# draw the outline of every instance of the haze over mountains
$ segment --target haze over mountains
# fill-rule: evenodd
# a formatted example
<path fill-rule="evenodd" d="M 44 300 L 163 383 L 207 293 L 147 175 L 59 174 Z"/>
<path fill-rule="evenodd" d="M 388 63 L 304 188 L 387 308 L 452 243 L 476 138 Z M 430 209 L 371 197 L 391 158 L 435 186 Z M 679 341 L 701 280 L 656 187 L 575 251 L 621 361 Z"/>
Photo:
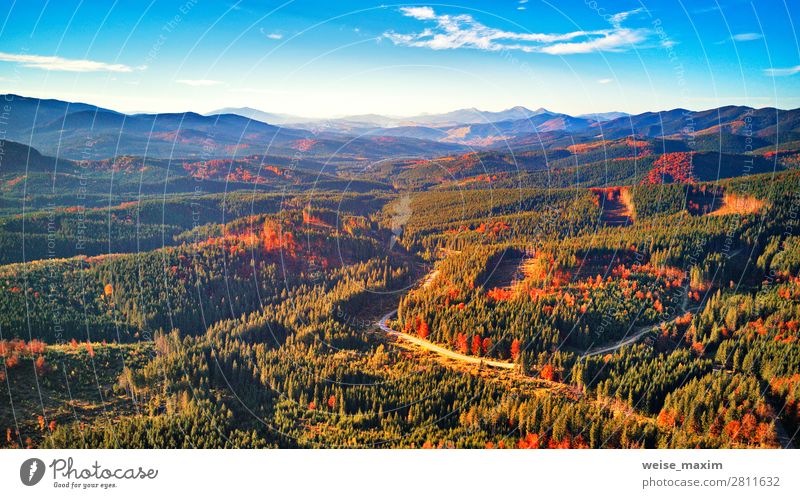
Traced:
<path fill-rule="evenodd" d="M 593 122 L 600 122 L 627 116 L 628 114 L 620 112 L 582 115 L 576 118 L 542 108 L 531 110 L 521 106 L 517 106 L 501 111 L 483 111 L 473 107 L 436 114 L 426 114 L 404 117 L 373 114 L 348 116 L 329 119 L 316 119 L 290 115 L 270 113 L 251 108 L 224 108 L 207 113 L 208 116 L 230 113 L 273 124 L 308 130 L 322 130 L 350 134 L 363 134 L 414 138 L 458 143 L 478 146 L 503 139 L 509 128 L 517 133 L 542 131 L 569 130 L 576 126 L 587 126 Z M 507 122 L 520 122 L 515 124 L 503 125 L 481 129 L 478 125 L 489 125 Z M 478 126 L 474 133 L 464 126 Z"/>
<path fill-rule="evenodd" d="M 328 119 L 303 117 L 287 114 L 271 113 L 247 107 L 237 108 L 230 107 L 215 110 L 205 114 L 210 115 L 230 113 L 275 124 L 293 125 L 334 123 L 357 123 L 387 128 L 412 125 L 439 127 L 475 123 L 485 123 L 509 120 L 521 119 L 550 112 L 543 108 L 533 111 L 521 106 L 517 106 L 506 110 L 497 112 L 483 111 L 476 108 L 466 108 L 438 114 L 423 114 L 405 117 L 374 114 L 354 115 Z M 614 113 L 624 115 L 624 113 Z"/>
<path fill-rule="evenodd" d="M 257 154 L 292 156 L 299 153 L 308 158 L 358 162 L 404 157 L 430 158 L 479 150 L 528 150 L 636 136 L 687 141 L 690 145 L 698 141 L 707 149 L 723 152 L 727 146 L 740 153 L 747 146 L 757 148 L 800 140 L 800 110 L 756 109 L 740 106 L 728 106 L 702 111 L 679 109 L 631 115 L 612 113 L 572 116 L 542 109 L 532 110 L 520 106 L 497 112 L 485 112 L 472 108 L 443 113 L 404 117 L 373 115 L 351 116 L 328 120 L 318 120 L 245 108 L 227 108 L 205 115 L 194 113 L 126 114 L 88 104 L 7 95 L 10 110 L 6 114 L 6 139 L 32 146 L 45 154 L 71 159 L 96 159 L 127 155 L 167 158 L 193 158 L 208 159 Z"/>

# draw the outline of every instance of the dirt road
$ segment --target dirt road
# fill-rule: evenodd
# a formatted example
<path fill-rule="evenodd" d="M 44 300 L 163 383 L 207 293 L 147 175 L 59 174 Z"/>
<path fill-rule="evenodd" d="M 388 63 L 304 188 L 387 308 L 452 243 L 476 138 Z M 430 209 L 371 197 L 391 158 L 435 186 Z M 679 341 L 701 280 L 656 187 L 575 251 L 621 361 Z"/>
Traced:
<path fill-rule="evenodd" d="M 409 334 L 391 329 L 388 325 L 388 321 L 398 313 L 395 309 L 386 314 L 377 322 L 377 326 L 388 335 L 393 336 L 414 344 L 426 350 L 454 360 L 477 365 L 484 365 L 497 368 L 512 369 L 516 366 L 513 362 L 507 362 L 465 355 L 435 344 L 431 342 Z"/>

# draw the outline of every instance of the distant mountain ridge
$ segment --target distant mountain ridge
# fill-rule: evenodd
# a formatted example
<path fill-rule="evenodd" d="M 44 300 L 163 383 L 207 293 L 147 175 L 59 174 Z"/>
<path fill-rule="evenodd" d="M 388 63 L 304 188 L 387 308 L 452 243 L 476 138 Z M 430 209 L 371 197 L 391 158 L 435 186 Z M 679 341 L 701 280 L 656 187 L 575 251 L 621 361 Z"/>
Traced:
<path fill-rule="evenodd" d="M 209 112 L 204 114 L 204 116 L 212 116 L 222 114 L 232 114 L 274 125 L 282 125 L 290 123 L 295 123 L 308 121 L 312 121 L 312 119 L 289 114 L 277 113 L 271 113 L 248 107 L 226 107 Z"/>
<path fill-rule="evenodd" d="M 665 137 L 687 139 L 696 134 L 705 143 L 709 135 L 720 134 L 719 142 L 730 142 L 729 136 L 740 137 L 749 132 L 759 139 L 760 144 L 798 140 L 798 110 L 782 110 L 771 108 L 756 109 L 744 106 L 729 106 L 699 111 L 692 111 L 680 108 L 632 115 L 622 112 L 587 113 L 576 116 L 554 112 L 541 108 L 534 110 L 517 106 L 496 112 L 467 108 L 439 114 L 425 114 L 407 117 L 372 115 L 350 116 L 328 120 L 316 120 L 287 124 L 295 128 L 361 136 L 386 136 L 398 138 L 411 138 L 483 148 L 527 146 L 540 138 L 552 139 L 554 135 L 568 135 L 578 141 L 594 140 L 599 137 L 614 139 L 629 136 Z"/>
<path fill-rule="evenodd" d="M 233 113 L 204 115 L 193 112 L 148 114 L 127 114 L 87 104 L 9 95 L 3 97 L 9 107 L 6 138 L 35 148 L 44 154 L 70 159 L 100 159 L 123 155 L 132 155 L 161 158 L 204 158 L 208 159 L 257 154 L 292 156 L 299 154 L 307 158 L 323 158 L 337 160 L 371 160 L 389 157 L 431 157 L 464 150 L 461 146 L 409 137 L 381 137 L 367 136 L 353 137 L 321 130 L 311 130 L 279 126 Z"/>
<path fill-rule="evenodd" d="M 469 108 L 438 114 L 427 114 L 402 118 L 375 114 L 357 115 L 328 120 L 312 120 L 288 114 L 270 113 L 247 107 L 221 109 L 215 113 L 204 115 L 193 112 L 148 114 L 125 114 L 89 104 L 8 95 L 10 107 L 6 138 L 34 147 L 44 154 L 73 159 L 99 159 L 122 155 L 135 155 L 162 158 L 220 158 L 258 154 L 290 156 L 298 154 L 309 159 L 358 162 L 398 158 L 431 158 L 475 150 L 526 150 L 629 137 L 646 137 L 685 141 L 690 149 L 740 153 L 746 151 L 750 139 L 752 148 L 800 140 L 800 110 L 758 109 L 742 106 L 728 106 L 700 111 L 676 109 L 631 115 L 615 112 L 574 116 L 540 109 L 532 110 L 519 106 L 496 112 L 486 112 Z"/>

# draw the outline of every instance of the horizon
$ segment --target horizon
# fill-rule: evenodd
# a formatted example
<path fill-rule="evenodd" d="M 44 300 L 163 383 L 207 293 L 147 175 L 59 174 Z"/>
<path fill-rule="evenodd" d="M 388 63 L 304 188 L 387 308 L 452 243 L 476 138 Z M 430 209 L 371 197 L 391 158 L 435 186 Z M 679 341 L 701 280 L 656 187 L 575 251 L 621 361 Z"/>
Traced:
<path fill-rule="evenodd" d="M 314 1 L 261 4 L 247 0 L 198 8 L 192 4 L 138 6 L 118 5 L 103 9 L 78 0 L 53 4 L 45 1 L 11 5 L 0 28 L 0 64 L 6 75 L 0 78 L 0 92 L 71 101 L 85 101 L 101 107 L 150 113 L 183 112 L 189 107 L 202 114 L 224 107 L 245 107 L 318 119 L 367 114 L 401 117 L 449 112 L 469 107 L 502 110 L 519 105 L 533 109 L 540 107 L 571 115 L 617 112 L 637 114 L 655 109 L 706 109 L 729 105 L 790 109 L 800 107 L 797 91 L 799 43 L 791 26 L 800 21 L 778 0 L 751 5 L 741 0 L 730 0 L 685 8 L 676 2 L 658 2 L 646 8 L 632 2 L 613 0 L 594 10 L 584 3 L 556 7 L 545 2 L 520 1 L 499 5 L 479 1 L 463 7 L 433 4 L 371 4 L 349 1 L 319 9 Z M 704 25 L 702 33 L 696 32 L 695 23 Z"/>
<path fill-rule="evenodd" d="M 516 109 L 534 112 L 540 111 L 558 115 L 589 118 L 595 115 L 603 115 L 615 113 L 621 113 L 625 115 L 620 117 L 630 117 L 648 113 L 663 113 L 681 110 L 695 113 L 711 111 L 728 107 L 741 107 L 755 110 L 772 109 L 779 111 L 790 111 L 800 108 L 780 108 L 772 106 L 753 106 L 730 104 L 724 104 L 714 107 L 691 108 L 681 107 L 646 110 L 642 112 L 633 114 L 617 110 L 578 113 L 572 114 L 540 106 L 533 109 L 527 106 L 519 105 L 497 109 L 482 109 L 474 106 L 449 109 L 442 112 L 425 112 L 417 114 L 403 115 L 392 115 L 373 112 L 367 113 L 327 116 L 304 116 L 291 112 L 280 112 L 248 106 L 224 106 L 207 110 L 187 109 L 158 112 L 139 110 L 132 111 L 115 108 L 106 107 L 91 101 L 72 101 L 51 97 L 43 97 L 5 92 L 0 94 L 1 97 L 10 96 L 29 99 L 61 101 L 70 104 L 79 104 L 93 106 L 106 110 L 130 116 L 160 114 L 179 114 L 192 113 L 204 116 L 231 114 L 259 121 L 260 120 L 241 115 L 234 112 L 218 112 L 228 110 L 248 110 L 270 114 L 283 115 L 294 118 L 306 118 L 312 121 L 339 120 L 363 116 L 374 116 L 399 120 L 447 114 L 463 111 L 476 111 L 480 113 L 499 113 L 511 111 Z M 304 121 L 295 121 L 287 124 L 302 124 Z M 392 128 L 396 126 L 385 126 L 385 128 Z"/>

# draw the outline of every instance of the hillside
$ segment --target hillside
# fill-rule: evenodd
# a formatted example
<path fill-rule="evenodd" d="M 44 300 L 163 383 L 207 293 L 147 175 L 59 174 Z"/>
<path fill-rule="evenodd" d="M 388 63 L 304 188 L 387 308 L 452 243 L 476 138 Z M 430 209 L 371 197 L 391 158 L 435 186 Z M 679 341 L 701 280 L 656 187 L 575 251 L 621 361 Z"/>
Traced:
<path fill-rule="evenodd" d="M 95 153 L 120 136 L 132 150 L 149 139 L 155 152 L 174 145 L 185 155 L 112 154 L 83 160 L 53 157 L 21 143 L 4 141 L 0 186 L 0 380 L 2 447 L 391 448 L 774 448 L 798 445 L 800 258 L 795 234 L 795 194 L 800 186 L 797 141 L 772 141 L 768 112 L 760 117 L 757 141 L 732 124 L 689 137 L 674 127 L 684 114 L 610 117 L 589 123 L 539 110 L 521 120 L 399 127 L 398 137 L 370 133 L 357 139 L 335 130 L 306 139 L 308 131 L 257 122 L 237 115 L 125 114 L 95 109 L 71 110 L 49 101 L 49 121 L 36 125 L 35 135 L 46 141 L 68 129 L 74 141 L 88 130 L 106 130 Z M 287 147 L 198 158 L 194 151 L 211 133 L 221 145 L 240 135 L 258 140 L 273 137 Z M 503 147 L 466 150 L 448 142 L 457 128 L 465 140 L 485 140 L 499 130 L 509 139 Z M 636 123 L 636 132 L 601 138 L 593 130 L 621 120 Z M 700 124 L 740 120 L 745 108 L 728 109 L 697 118 Z M 434 119 L 471 119 L 466 111 Z M 551 130 L 531 135 L 533 120 Z M 345 142 L 356 145 L 347 152 L 335 152 Z"/>
<path fill-rule="evenodd" d="M 797 372 L 797 349 L 798 245 L 785 231 L 792 222 L 792 195 L 800 180 L 795 171 L 689 184 L 641 184 L 625 190 L 523 189 L 347 194 L 332 189 L 326 196 L 229 194 L 186 199 L 178 196 L 95 211 L 120 231 L 131 218 L 155 228 L 180 230 L 169 247 L 118 247 L 118 253 L 60 258 L 0 265 L 1 374 L 15 405 L 0 416 L 5 432 L 4 447 L 414 447 L 619 448 L 662 447 L 776 447 L 796 442 Z M 58 224 L 67 228 L 80 213 L 58 210 Z M 29 227 L 50 222 L 47 213 L 25 215 Z M 37 382 L 48 396 L 43 407 L 30 394 Z M 62 240 L 70 241 L 75 233 L 66 228 Z M 453 404 L 470 409 L 453 412 Z"/>

